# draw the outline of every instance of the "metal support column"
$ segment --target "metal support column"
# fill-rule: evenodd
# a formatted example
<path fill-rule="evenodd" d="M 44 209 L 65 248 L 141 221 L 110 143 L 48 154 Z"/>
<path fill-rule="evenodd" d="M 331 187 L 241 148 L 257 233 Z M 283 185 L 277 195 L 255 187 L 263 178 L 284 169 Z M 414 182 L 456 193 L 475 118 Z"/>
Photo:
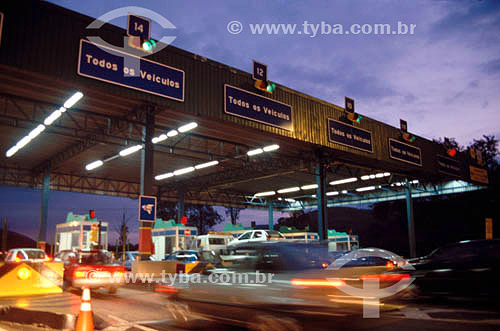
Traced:
<path fill-rule="evenodd" d="M 41 209 L 39 227 L 39 231 L 37 239 L 37 247 L 44 250 L 46 249 L 46 238 L 47 228 L 48 206 L 48 198 L 50 187 L 50 173 L 45 173 L 43 179 L 42 189 L 41 202 Z"/>
<path fill-rule="evenodd" d="M 145 124 L 142 133 L 143 148 L 141 151 L 141 195 L 154 196 L 153 187 L 153 153 L 154 153 L 152 141 L 151 141 L 154 135 L 154 124 L 155 126 L 154 109 L 148 106 L 145 110 Z M 154 223 L 150 222 L 140 222 L 139 229 L 139 250 L 142 259 L 146 259 L 153 253 L 152 232 L 152 227 Z"/>
<path fill-rule="evenodd" d="M 407 178 L 405 180 L 406 203 L 407 212 L 408 230 L 409 239 L 410 255 L 411 259 L 412 258 L 416 257 L 416 249 L 415 228 L 414 223 L 413 202 L 411 192 L 411 185 Z"/>
<path fill-rule="evenodd" d="M 181 188 L 179 188 L 178 192 L 178 196 L 177 215 L 177 223 L 180 223 L 182 216 L 184 216 L 184 201 L 185 193 L 183 189 Z"/>
<path fill-rule="evenodd" d="M 272 201 L 268 201 L 268 214 L 269 230 L 273 230 L 274 228 L 274 220 L 273 211 L 274 211 L 273 207 L 273 203 Z"/>
<path fill-rule="evenodd" d="M 326 188 L 326 171 L 324 163 L 321 162 L 317 164 L 315 171 L 316 181 L 318 186 L 316 195 L 317 199 L 318 221 L 318 232 L 320 240 L 328 240 L 328 224 L 327 211 Z"/>

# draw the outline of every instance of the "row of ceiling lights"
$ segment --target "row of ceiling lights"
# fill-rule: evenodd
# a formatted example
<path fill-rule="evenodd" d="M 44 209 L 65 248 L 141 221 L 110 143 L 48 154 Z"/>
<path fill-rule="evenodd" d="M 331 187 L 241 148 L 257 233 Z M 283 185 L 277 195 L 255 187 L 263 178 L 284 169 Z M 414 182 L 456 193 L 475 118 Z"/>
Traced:
<path fill-rule="evenodd" d="M 139 144 L 127 148 L 122 150 L 116 155 L 111 157 L 104 160 L 97 160 L 90 163 L 85 166 L 86 170 L 90 171 L 97 168 L 101 166 L 106 162 L 113 160 L 119 156 L 124 157 L 134 153 L 142 149 L 144 145 Z M 176 130 L 175 129 L 167 132 L 166 134 L 161 134 L 160 136 L 152 138 L 152 143 L 156 144 L 165 140 L 169 137 L 174 137 L 180 133 L 184 133 L 189 131 L 197 127 L 199 125 L 195 122 L 191 122 L 180 127 Z"/>
<path fill-rule="evenodd" d="M 212 166 L 218 165 L 220 161 L 214 160 L 208 162 L 199 164 L 194 166 L 184 168 L 176 170 L 175 171 L 162 174 L 155 176 L 155 180 L 163 180 L 175 176 L 181 175 Z M 262 148 L 258 148 L 247 152 L 247 155 L 250 156 L 261 154 L 265 152 L 269 152 L 277 150 L 281 147 L 277 144 L 273 144 Z"/>
<path fill-rule="evenodd" d="M 45 130 L 47 126 L 49 126 L 53 123 L 65 112 L 72 107 L 83 97 L 83 93 L 79 92 L 75 92 L 71 97 L 67 99 L 63 106 L 58 109 L 54 111 L 44 120 L 43 124 L 40 124 L 35 128 L 27 135 L 18 141 L 16 144 L 6 151 L 6 156 L 7 158 L 11 157 L 30 142 L 34 139 Z"/>
<path fill-rule="evenodd" d="M 318 184 L 311 184 L 298 187 L 292 187 L 288 188 L 280 189 L 276 191 L 271 191 L 261 192 L 254 194 L 255 197 L 272 196 L 276 194 L 282 194 L 296 192 L 302 190 L 309 190 L 318 188 Z M 362 181 L 373 179 L 388 177 L 392 174 L 388 172 L 383 172 L 385 173 L 381 173 L 366 175 L 360 177 Z M 351 177 L 343 179 L 331 181 L 329 184 L 333 186 L 338 185 L 359 181 L 357 177 Z M 359 192 L 367 191 L 372 189 L 372 186 L 355 189 Z M 326 195 L 328 196 L 337 195 L 340 193 L 333 190 L 333 192 L 327 192 Z M 345 190 L 340 192 L 342 193 L 348 193 Z"/>

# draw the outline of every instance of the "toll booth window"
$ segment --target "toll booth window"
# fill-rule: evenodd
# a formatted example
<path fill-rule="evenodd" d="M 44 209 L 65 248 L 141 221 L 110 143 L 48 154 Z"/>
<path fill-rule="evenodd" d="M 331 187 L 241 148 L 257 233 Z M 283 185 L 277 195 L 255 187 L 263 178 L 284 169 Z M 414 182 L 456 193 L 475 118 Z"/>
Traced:
<path fill-rule="evenodd" d="M 78 232 L 73 232 L 71 235 L 71 248 L 79 248 L 80 244 L 79 243 L 79 239 L 80 233 Z"/>
<path fill-rule="evenodd" d="M 166 254 L 174 252 L 176 250 L 175 239 L 176 238 L 170 237 L 165 237 L 165 252 Z"/>

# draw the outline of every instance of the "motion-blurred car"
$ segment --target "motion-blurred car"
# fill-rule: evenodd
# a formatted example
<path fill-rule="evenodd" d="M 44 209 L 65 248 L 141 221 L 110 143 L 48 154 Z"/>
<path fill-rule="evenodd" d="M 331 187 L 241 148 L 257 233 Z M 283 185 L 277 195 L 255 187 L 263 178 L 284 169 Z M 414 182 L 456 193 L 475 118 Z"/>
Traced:
<path fill-rule="evenodd" d="M 497 285 L 500 278 L 500 240 L 477 240 L 473 241 L 463 241 L 438 248 L 428 255 L 423 257 L 408 260 L 416 270 L 411 275 L 416 278 L 414 284 L 421 294 L 426 295 L 446 295 L 499 297 L 500 295 L 500 286 Z"/>
<path fill-rule="evenodd" d="M 39 249 L 29 248 L 18 248 L 9 250 L 7 255 L 4 261 L 8 263 L 29 262 L 42 262 L 49 261 L 50 259 L 43 250 Z"/>
<path fill-rule="evenodd" d="M 165 260 L 168 261 L 174 261 L 182 263 L 191 263 L 196 262 L 199 258 L 198 251 L 192 250 L 180 250 L 170 254 L 165 255 Z"/>
<path fill-rule="evenodd" d="M 348 286 L 362 288 L 364 276 L 377 279 L 382 287 L 410 279 L 408 275 L 400 274 L 395 277 L 382 277 L 372 272 L 372 268 L 342 268 L 338 270 L 323 269 L 322 265 L 328 257 L 326 245 L 283 242 L 259 242 L 239 245 L 234 249 L 253 253 L 244 258 L 234 261 L 232 267 L 208 270 L 204 275 L 184 275 L 189 279 L 178 283 L 162 285 L 162 291 L 168 293 L 170 299 L 167 308 L 172 312 L 175 319 L 181 323 L 190 317 L 199 317 L 227 324 L 244 326 L 257 330 L 293 330 L 323 328 L 330 328 L 337 323 L 352 323 L 352 316 L 361 316 L 363 312 L 363 300 L 345 293 L 342 289 Z M 373 319 L 366 319 L 368 323 L 373 323 Z M 200 277 L 196 282 L 194 277 Z M 379 309 L 385 309 L 382 304 Z M 193 282 L 188 281 L 192 276 Z"/>
<path fill-rule="evenodd" d="M 139 261 L 141 256 L 140 252 L 136 251 L 126 251 L 125 254 L 125 263 L 123 263 L 123 253 L 119 253 L 117 256 L 117 262 L 118 264 L 123 266 L 124 265 L 126 269 L 130 271 L 132 268 L 132 262 L 135 261 Z M 149 255 L 149 260 L 154 261 L 155 257 L 153 255 Z"/>
<path fill-rule="evenodd" d="M 251 242 L 258 242 L 272 240 L 286 240 L 285 236 L 278 231 L 270 230 L 252 230 L 245 232 L 240 235 L 232 241 L 228 243 L 228 247 L 239 244 Z"/>
<path fill-rule="evenodd" d="M 124 276 L 126 269 L 115 262 L 111 253 L 105 250 L 66 250 L 58 253 L 55 257 L 55 261 L 62 261 L 64 264 L 64 284 L 65 288 L 77 288 L 88 287 L 92 289 L 107 288 L 109 293 L 116 293 L 117 288 L 124 284 Z"/>

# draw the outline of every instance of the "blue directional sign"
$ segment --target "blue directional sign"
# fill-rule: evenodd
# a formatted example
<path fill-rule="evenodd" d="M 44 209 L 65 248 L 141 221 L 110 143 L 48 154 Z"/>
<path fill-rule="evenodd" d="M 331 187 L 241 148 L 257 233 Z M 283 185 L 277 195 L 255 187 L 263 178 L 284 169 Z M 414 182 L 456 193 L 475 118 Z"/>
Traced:
<path fill-rule="evenodd" d="M 368 152 L 373 152 L 372 136 L 371 132 L 348 124 L 335 120 L 329 118 L 327 121 L 328 131 L 328 135 L 329 141 L 335 143 L 358 149 Z"/>
<path fill-rule="evenodd" d="M 128 16 L 127 35 L 132 36 L 140 37 L 146 40 L 150 39 L 150 25 L 151 25 L 149 20 L 142 17 L 130 14 Z"/>
<path fill-rule="evenodd" d="M 291 106 L 272 99 L 268 98 L 225 84 L 224 95 L 225 99 L 224 110 L 226 113 L 280 128 L 291 131 L 293 131 L 292 110 Z"/>
<path fill-rule="evenodd" d="M 261 63 L 254 60 L 253 63 L 253 79 L 267 81 L 267 65 Z"/>
<path fill-rule="evenodd" d="M 462 171 L 459 161 L 445 156 L 439 155 L 437 155 L 437 157 L 438 171 L 442 173 L 459 177 L 461 177 Z"/>
<path fill-rule="evenodd" d="M 421 152 L 420 148 L 389 138 L 389 157 L 404 162 L 419 166 L 422 166 L 422 161 Z"/>
<path fill-rule="evenodd" d="M 87 77 L 134 89 L 179 101 L 184 101 L 184 87 L 185 75 L 184 71 L 149 60 L 106 47 L 101 45 L 97 45 L 85 40 L 81 40 L 80 47 L 78 65 L 78 74 Z M 126 63 L 137 64 L 137 66 L 128 65 Z"/>
<path fill-rule="evenodd" d="M 156 197 L 150 196 L 145 196 L 141 195 L 139 198 L 139 221 L 143 221 L 154 222 L 156 221 L 156 213 L 157 201 Z"/>

